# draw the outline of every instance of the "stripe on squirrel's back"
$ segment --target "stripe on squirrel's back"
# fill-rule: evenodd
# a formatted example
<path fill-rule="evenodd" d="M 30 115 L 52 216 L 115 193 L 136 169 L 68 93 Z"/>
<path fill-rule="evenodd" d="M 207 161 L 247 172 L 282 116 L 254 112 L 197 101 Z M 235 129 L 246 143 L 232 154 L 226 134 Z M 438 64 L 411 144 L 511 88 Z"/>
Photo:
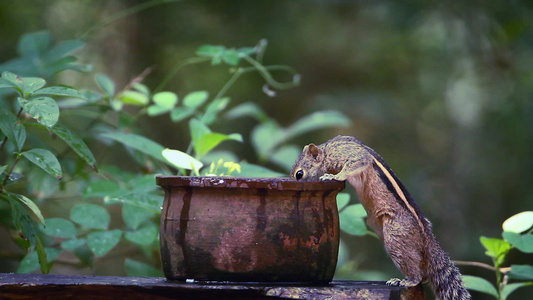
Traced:
<path fill-rule="evenodd" d="M 425 232 L 428 225 L 426 219 L 421 213 L 413 198 L 407 191 L 403 185 L 398 179 L 392 171 L 386 164 L 380 156 L 376 157 L 374 150 L 372 154 L 374 156 L 373 167 L 378 173 L 380 177 L 387 187 L 390 192 L 394 194 L 395 197 L 403 207 L 410 211 L 417 220 L 421 228 Z"/>

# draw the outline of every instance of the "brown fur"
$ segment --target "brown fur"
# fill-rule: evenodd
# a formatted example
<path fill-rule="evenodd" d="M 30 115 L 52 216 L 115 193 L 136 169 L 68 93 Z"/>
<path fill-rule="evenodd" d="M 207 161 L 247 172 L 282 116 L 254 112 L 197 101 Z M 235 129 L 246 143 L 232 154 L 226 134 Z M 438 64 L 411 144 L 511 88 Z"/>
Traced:
<path fill-rule="evenodd" d="M 459 270 L 451 261 L 447 253 L 442 250 L 431 230 L 431 224 L 423 214 L 405 188 L 383 159 L 376 152 L 353 137 L 345 136 L 338 136 L 318 146 L 313 144 L 307 145 L 295 163 L 291 172 L 291 177 L 300 180 L 310 181 L 331 179 L 342 181 L 347 180 L 355 189 L 361 202 L 368 214 L 367 223 L 382 240 L 388 253 L 392 260 L 405 277 L 404 279 L 391 279 L 387 283 L 391 285 L 397 285 L 410 287 L 418 285 L 429 280 L 437 296 L 442 300 L 461 299 L 470 299 L 470 295 L 464 286 Z"/>

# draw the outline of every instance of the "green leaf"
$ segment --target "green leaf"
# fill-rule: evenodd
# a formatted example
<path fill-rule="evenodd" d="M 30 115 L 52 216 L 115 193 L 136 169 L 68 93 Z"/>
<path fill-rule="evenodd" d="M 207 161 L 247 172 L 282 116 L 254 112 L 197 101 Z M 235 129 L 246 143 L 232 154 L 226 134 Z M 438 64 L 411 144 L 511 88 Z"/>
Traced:
<path fill-rule="evenodd" d="M 80 158 L 81 158 L 90 166 L 96 171 L 96 161 L 91 151 L 82 139 L 79 137 L 68 128 L 57 123 L 55 126 L 51 128 L 51 131 L 61 138 L 67 145 L 77 153 Z"/>
<path fill-rule="evenodd" d="M 529 265 L 511 265 L 511 269 L 509 273 L 507 274 L 509 278 L 521 280 L 533 280 L 533 266 Z"/>
<path fill-rule="evenodd" d="M 120 185 L 117 182 L 109 180 L 99 180 L 101 181 L 96 181 L 89 183 L 82 193 L 84 198 L 92 198 L 109 197 L 113 197 L 118 196 L 123 194 L 124 192 Z"/>
<path fill-rule="evenodd" d="M 70 239 L 72 240 L 67 240 L 62 242 L 61 244 L 61 248 L 62 248 L 69 251 L 73 251 L 77 248 L 82 247 L 80 246 L 86 245 L 87 241 L 86 239 Z"/>
<path fill-rule="evenodd" d="M 4 166 L 0 165 L 0 175 L 2 175 L 5 170 L 7 169 L 7 165 L 2 165 Z M 3 176 L 0 176 L 1 179 L 2 177 Z"/>
<path fill-rule="evenodd" d="M 34 202 L 25 196 L 24 195 L 6 192 L 6 194 L 9 198 L 9 199 L 17 201 L 23 204 L 36 216 L 40 223 L 44 225 L 45 221 L 39 208 Z"/>
<path fill-rule="evenodd" d="M 142 136 L 128 133 L 112 132 L 107 133 L 102 133 L 101 136 L 109 138 L 119 142 L 126 146 L 140 151 L 156 159 L 166 162 L 161 153 L 164 149 L 164 147 L 157 143 Z"/>
<path fill-rule="evenodd" d="M 10 175 L 7 180 L 6 185 L 6 186 L 16 182 L 24 178 L 24 175 L 20 173 L 12 171 Z M 0 176 L 0 177 L 4 177 L 2 179 L 3 181 L 5 178 L 5 176 Z M 7 175 L 6 173 L 5 175 Z"/>
<path fill-rule="evenodd" d="M 119 112 L 123 109 L 124 104 L 121 100 L 117 99 L 113 99 L 111 100 L 110 101 L 110 105 L 113 110 Z"/>
<path fill-rule="evenodd" d="M 3 84 L 5 85 L 9 85 L 14 88 L 18 91 L 20 95 L 24 95 L 23 90 L 23 81 L 21 77 L 13 73 L 8 71 L 3 71 L 2 74 Z"/>
<path fill-rule="evenodd" d="M 463 275 L 463 280 L 465 284 L 467 289 L 476 291 L 488 294 L 493 296 L 498 299 L 499 299 L 498 291 L 496 289 L 493 284 L 492 284 L 488 281 L 482 278 L 474 276 L 467 275 Z"/>
<path fill-rule="evenodd" d="M 74 238 L 77 234 L 77 230 L 74 224 L 70 221 L 65 219 L 59 218 L 47 218 L 46 221 L 46 226 L 41 226 L 40 228 L 45 234 L 53 237 L 64 238 Z"/>
<path fill-rule="evenodd" d="M 62 171 L 59 162 L 55 156 L 49 150 L 43 149 L 35 148 L 21 153 L 22 155 L 34 164 L 41 168 L 45 171 L 51 175 L 56 177 L 61 180 L 62 176 Z"/>
<path fill-rule="evenodd" d="M 301 153 L 301 149 L 293 145 L 286 145 L 288 146 L 283 146 L 278 149 L 270 156 L 269 155 L 269 160 L 279 166 L 282 167 L 288 171 L 291 170 L 294 163 L 297 158 Z"/>
<path fill-rule="evenodd" d="M 498 266 L 502 264 L 508 252 L 511 250 L 512 246 L 507 242 L 501 239 L 495 238 L 488 238 L 481 236 L 480 241 L 487 251 L 484 253 L 488 256 L 493 258 Z"/>
<path fill-rule="evenodd" d="M 146 225 L 135 231 L 125 233 L 125 238 L 130 241 L 139 245 L 149 245 L 153 243 L 156 239 L 158 235 L 159 231 L 157 227 L 152 223 L 150 223 Z"/>
<path fill-rule="evenodd" d="M 46 252 L 46 250 L 39 236 L 37 236 L 36 239 L 36 245 L 35 249 L 37 253 L 39 263 L 41 271 L 44 274 L 48 274 L 50 270 L 52 264 L 51 261 L 48 261 L 48 256 Z"/>
<path fill-rule="evenodd" d="M 195 114 L 195 109 L 190 108 L 186 107 L 177 107 L 173 109 L 171 113 L 171 120 L 174 122 L 178 122 L 187 118 Z"/>
<path fill-rule="evenodd" d="M 239 134 L 233 134 L 227 135 L 219 133 L 215 133 L 211 132 L 203 135 L 200 139 L 194 142 L 194 146 L 197 157 L 201 157 L 217 146 L 222 142 L 228 140 L 232 140 L 242 142 L 242 136 Z"/>
<path fill-rule="evenodd" d="M 261 166 L 247 163 L 243 162 L 240 163 L 241 168 L 241 172 L 239 174 L 240 177 L 277 177 L 286 176 L 286 174 L 285 174 L 271 170 Z"/>
<path fill-rule="evenodd" d="M 519 288 L 527 286 L 533 285 L 533 282 L 522 282 L 520 283 L 514 283 L 508 284 L 503 287 L 502 294 L 502 298 L 503 300 L 507 299 L 510 294 Z"/>
<path fill-rule="evenodd" d="M 257 152 L 261 158 L 268 158 L 276 146 L 280 144 L 283 140 L 284 135 L 284 130 L 273 120 L 263 123 L 255 127 L 252 131 L 251 136 L 252 144 Z"/>
<path fill-rule="evenodd" d="M 170 149 L 167 148 L 162 151 L 162 156 L 165 158 L 166 162 L 177 168 L 180 168 L 190 170 L 193 168 L 197 170 L 201 169 L 203 165 L 201 162 L 189 155 L 183 152 L 178 150 Z"/>
<path fill-rule="evenodd" d="M 13 223 L 20 236 L 29 243 L 28 247 L 29 251 L 33 251 L 36 244 L 37 234 L 37 227 L 26 209 L 18 200 L 11 197 L 14 194 L 8 193 L 8 200 L 10 204 Z"/>
<path fill-rule="evenodd" d="M 206 134 L 211 133 L 211 130 L 202 122 L 196 119 L 191 119 L 189 122 L 189 126 L 191 138 L 194 145 L 197 141 L 198 141 Z"/>
<path fill-rule="evenodd" d="M 60 96 L 75 97 L 73 98 L 87 99 L 85 96 L 76 90 L 71 88 L 59 86 L 50 86 L 52 87 L 48 87 L 35 91 L 32 95 L 32 97 L 38 95 L 47 95 Z"/>
<path fill-rule="evenodd" d="M 251 55 L 257 52 L 256 47 L 243 47 L 238 49 L 237 48 L 237 53 L 245 55 Z"/>
<path fill-rule="evenodd" d="M 359 204 L 351 205 L 342 210 L 339 214 L 340 228 L 345 232 L 351 235 L 358 236 L 363 236 L 367 234 L 367 228 L 363 218 L 366 217 L 366 212 L 360 203 Z"/>
<path fill-rule="evenodd" d="M 155 105 L 150 105 L 147 110 L 147 114 L 150 116 L 156 116 L 169 112 L 171 109 L 161 106 Z"/>
<path fill-rule="evenodd" d="M 153 211 L 140 207 L 128 203 L 124 203 L 122 207 L 122 217 L 126 225 L 133 230 L 137 230 L 140 225 L 146 221 L 154 216 Z"/>
<path fill-rule="evenodd" d="M 210 57 L 217 56 L 221 56 L 224 51 L 225 51 L 225 47 L 224 46 L 214 45 L 203 45 L 198 48 L 198 49 L 196 53 L 198 56 L 205 56 Z"/>
<path fill-rule="evenodd" d="M 12 88 L 13 86 L 10 82 L 2 78 L 0 78 L 0 89 L 3 88 Z"/>
<path fill-rule="evenodd" d="M 350 120 L 345 116 L 341 113 L 336 111 L 319 111 L 302 118 L 296 122 L 286 129 L 286 133 L 285 140 L 291 140 L 295 137 L 315 130 L 322 129 L 330 127 L 346 127 L 350 125 Z"/>
<path fill-rule="evenodd" d="M 196 53 L 199 56 L 208 57 L 212 57 L 212 65 L 216 65 L 221 63 L 221 58 L 225 50 L 225 46 L 204 45 L 200 47 L 199 48 Z"/>
<path fill-rule="evenodd" d="M 178 98 L 176 94 L 172 92 L 164 91 L 166 92 L 159 92 L 153 96 L 154 105 L 149 106 L 147 111 L 148 115 L 153 116 L 159 115 L 167 112 L 173 109 L 178 102 Z"/>
<path fill-rule="evenodd" d="M 31 168 L 27 176 L 27 180 L 28 184 L 27 188 L 36 201 L 41 201 L 51 196 L 59 190 L 60 186 L 60 182 L 55 177 L 49 176 L 45 171 L 40 168 Z"/>
<path fill-rule="evenodd" d="M 174 107 L 178 102 L 178 97 L 175 93 L 167 91 L 163 91 L 165 92 L 160 92 L 153 95 L 153 100 L 156 105 L 170 109 Z"/>
<path fill-rule="evenodd" d="M 51 41 L 50 32 L 46 31 L 33 32 L 35 33 L 24 34 L 19 40 L 17 49 L 19 54 L 24 57 L 39 57 L 43 53 L 50 47 Z"/>
<path fill-rule="evenodd" d="M 48 97 L 39 97 L 28 100 L 19 97 L 18 100 L 19 103 L 29 115 L 38 120 L 42 124 L 49 128 L 53 126 L 57 123 L 59 116 L 59 108 L 56 102 L 52 98 Z"/>
<path fill-rule="evenodd" d="M 225 97 L 226 98 L 217 99 L 213 100 L 207 107 L 205 112 L 200 121 L 206 124 L 210 124 L 214 122 L 219 112 L 226 108 L 230 100 L 229 98 Z"/>
<path fill-rule="evenodd" d="M 258 121 L 265 122 L 269 120 L 269 118 L 259 106 L 254 103 L 246 102 L 235 107 L 231 109 L 226 113 L 225 112 L 225 117 L 230 119 L 234 119 L 247 116 L 254 118 Z"/>
<path fill-rule="evenodd" d="M 0 131 L 7 137 L 10 142 L 14 144 L 17 151 L 19 152 L 21 151 L 26 139 L 26 132 L 24 126 L 18 120 L 14 114 L 9 111 L 4 109 L 0 109 Z"/>
<path fill-rule="evenodd" d="M 85 242 L 85 244 L 78 247 L 73 250 L 72 251 L 84 266 L 92 267 L 92 264 L 94 256 L 93 252 L 89 249 L 88 245 Z"/>
<path fill-rule="evenodd" d="M 164 276 L 162 271 L 153 267 L 153 266 L 140 262 L 127 258 L 126 258 L 125 262 L 125 266 L 126 272 L 128 276 L 143 277 L 162 277 Z"/>
<path fill-rule="evenodd" d="M 87 238 L 87 244 L 90 250 L 97 256 L 103 256 L 116 246 L 121 239 L 122 231 L 118 229 L 114 229 L 116 230 L 94 232 L 90 233 Z"/>
<path fill-rule="evenodd" d="M 136 82 L 137 83 L 133 83 L 132 87 L 137 91 L 138 91 L 148 96 L 150 95 L 150 91 L 148 87 L 142 83 Z"/>
<path fill-rule="evenodd" d="M 503 232 L 502 235 L 504 239 L 519 250 L 525 253 L 533 253 L 533 234 L 529 233 L 530 234 L 521 234 L 523 235 L 513 232 Z"/>
<path fill-rule="evenodd" d="M 148 210 L 154 213 L 161 213 L 163 201 L 163 197 L 159 194 L 151 193 L 144 194 L 127 194 L 119 196 L 120 197 L 111 198 L 111 200 L 134 206 Z"/>
<path fill-rule="evenodd" d="M 207 101 L 209 95 L 207 91 L 195 91 L 186 95 L 183 101 L 185 106 L 187 107 L 196 109 Z"/>
<path fill-rule="evenodd" d="M 40 265 L 37 251 L 32 251 L 25 256 L 22 260 L 17 270 L 17 273 L 29 273 L 39 269 Z M 47 262 L 50 263 L 54 261 L 61 252 L 61 249 L 46 247 L 44 249 L 46 254 Z"/>
<path fill-rule="evenodd" d="M 147 105 L 149 102 L 149 97 L 146 95 L 142 93 L 130 90 L 124 92 L 119 95 L 118 96 L 122 103 L 127 104 L 142 106 Z"/>
<path fill-rule="evenodd" d="M 239 63 L 240 58 L 239 55 L 235 49 L 229 49 L 225 51 L 224 51 L 222 55 L 222 60 L 228 64 L 233 66 L 237 66 Z"/>
<path fill-rule="evenodd" d="M 336 200 L 337 202 L 338 211 L 340 211 L 349 203 L 350 199 L 350 194 L 346 193 L 339 193 L 337 196 Z"/>
<path fill-rule="evenodd" d="M 504 231 L 509 232 L 521 233 L 526 231 L 533 227 L 533 211 L 524 211 L 513 216 L 509 218 L 504 222 L 502 226 Z"/>
<path fill-rule="evenodd" d="M 191 135 L 195 152 L 197 157 L 201 157 L 222 142 L 226 140 L 233 140 L 242 142 L 242 137 L 238 134 L 232 134 L 228 135 L 217 133 L 212 133 L 210 129 L 206 125 L 200 121 L 196 119 L 191 119 L 189 123 Z"/>
<path fill-rule="evenodd" d="M 107 229 L 109 225 L 110 221 L 110 216 L 107 210 L 103 207 L 99 205 L 91 204 L 78 204 L 71 209 L 70 214 L 70 219 L 74 222 L 84 227 L 92 229 Z"/>
<path fill-rule="evenodd" d="M 46 83 L 44 79 L 36 77 L 22 77 L 22 87 L 24 94 L 24 95 L 28 95 L 43 87 Z"/>
<path fill-rule="evenodd" d="M 109 98 L 113 97 L 115 93 L 115 86 L 114 82 L 106 75 L 100 73 L 95 75 L 95 80 L 97 84 L 106 94 Z"/>
<path fill-rule="evenodd" d="M 131 192 L 136 193 L 145 193 L 153 191 L 158 189 L 157 185 L 155 184 L 156 180 L 156 175 L 152 174 L 149 174 L 145 175 L 137 175 L 129 180 L 128 181 L 128 185 L 130 189 Z"/>
<path fill-rule="evenodd" d="M 65 56 L 83 47 L 84 46 L 84 42 L 80 40 L 69 40 L 60 42 L 51 49 L 42 57 L 44 61 L 51 62 L 55 62 L 59 60 Z"/>

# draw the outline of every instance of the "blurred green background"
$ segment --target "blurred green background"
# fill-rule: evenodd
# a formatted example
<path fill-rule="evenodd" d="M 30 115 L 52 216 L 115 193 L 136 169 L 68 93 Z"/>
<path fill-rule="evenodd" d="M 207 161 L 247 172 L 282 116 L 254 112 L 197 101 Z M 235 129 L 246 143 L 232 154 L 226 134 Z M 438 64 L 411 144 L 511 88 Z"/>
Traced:
<path fill-rule="evenodd" d="M 433 223 L 436 236 L 453 259 L 489 262 L 479 241 L 479 236 L 500 237 L 502 222 L 513 214 L 533 208 L 532 176 L 533 160 L 533 1 L 366 1 L 327 0 L 305 1 L 181 1 L 158 5 L 105 25 L 112 17 L 143 1 L 72 1 L 68 0 L 20 1 L 0 1 L 0 63 L 16 57 L 17 40 L 24 33 L 49 29 L 55 41 L 81 38 L 88 44 L 77 56 L 81 62 L 93 64 L 95 72 L 88 74 L 64 72 L 54 81 L 78 87 L 94 88 L 93 74 L 106 73 L 121 87 L 150 66 L 153 70 L 143 83 L 154 89 L 178 62 L 193 56 L 199 45 L 210 44 L 236 47 L 253 46 L 263 39 L 269 41 L 264 62 L 291 65 L 301 74 L 301 86 L 279 92 L 273 98 L 262 92 L 263 80 L 258 74 L 247 74 L 229 91 L 233 106 L 246 101 L 253 101 L 284 126 L 316 110 L 339 110 L 351 119 L 352 127 L 335 130 L 324 130 L 301 137 L 295 144 L 321 143 L 338 134 L 354 135 L 382 155 L 412 194 L 423 211 Z M 400 276 L 376 239 L 342 236 L 349 250 L 343 258 L 344 265 L 357 265 L 359 270 L 381 271 L 375 276 Z M 231 76 L 226 69 L 202 65 L 185 67 L 164 88 L 182 95 L 193 90 L 203 89 L 215 94 Z M 145 120 L 143 129 L 146 136 L 172 148 L 185 150 L 189 142 L 188 131 L 162 118 Z M 254 120 L 241 119 L 214 125 L 215 131 L 229 133 L 236 128 L 248 139 Z M 258 162 L 248 142 L 244 144 L 230 143 L 225 146 L 252 162 Z M 370 271 L 361 276 L 340 270 L 337 278 L 375 279 Z M 99 267 L 95 274 L 122 275 L 122 269 Z M 490 272 L 470 267 L 460 267 L 465 273 L 490 277 Z M 528 258 L 517 254 L 510 257 L 510 263 L 525 263 Z M 120 152 L 105 157 L 120 157 Z M 88 32 L 96 24 L 104 25 Z M 92 149 L 98 158 L 98 149 Z"/>

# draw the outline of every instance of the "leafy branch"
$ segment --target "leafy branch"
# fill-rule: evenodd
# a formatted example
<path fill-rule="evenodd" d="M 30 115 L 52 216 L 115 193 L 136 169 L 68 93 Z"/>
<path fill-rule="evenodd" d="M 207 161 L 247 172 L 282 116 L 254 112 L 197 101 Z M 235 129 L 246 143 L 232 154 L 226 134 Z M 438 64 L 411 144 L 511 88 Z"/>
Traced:
<path fill-rule="evenodd" d="M 486 250 L 485 254 L 491 258 L 493 265 L 478 262 L 462 261 L 458 261 L 457 264 L 475 266 L 491 270 L 495 273 L 496 281 L 496 287 L 483 278 L 473 276 L 465 275 L 464 278 L 467 288 L 494 296 L 497 300 L 506 300 L 511 293 L 520 288 L 533 285 L 533 266 L 529 265 L 512 265 L 508 267 L 502 267 L 509 253 L 514 249 L 518 250 L 525 253 L 533 253 L 533 211 L 527 211 L 515 215 L 506 220 L 503 224 L 503 239 L 495 238 L 480 237 L 480 241 Z M 527 280 L 522 282 L 508 283 L 512 280 Z"/>

